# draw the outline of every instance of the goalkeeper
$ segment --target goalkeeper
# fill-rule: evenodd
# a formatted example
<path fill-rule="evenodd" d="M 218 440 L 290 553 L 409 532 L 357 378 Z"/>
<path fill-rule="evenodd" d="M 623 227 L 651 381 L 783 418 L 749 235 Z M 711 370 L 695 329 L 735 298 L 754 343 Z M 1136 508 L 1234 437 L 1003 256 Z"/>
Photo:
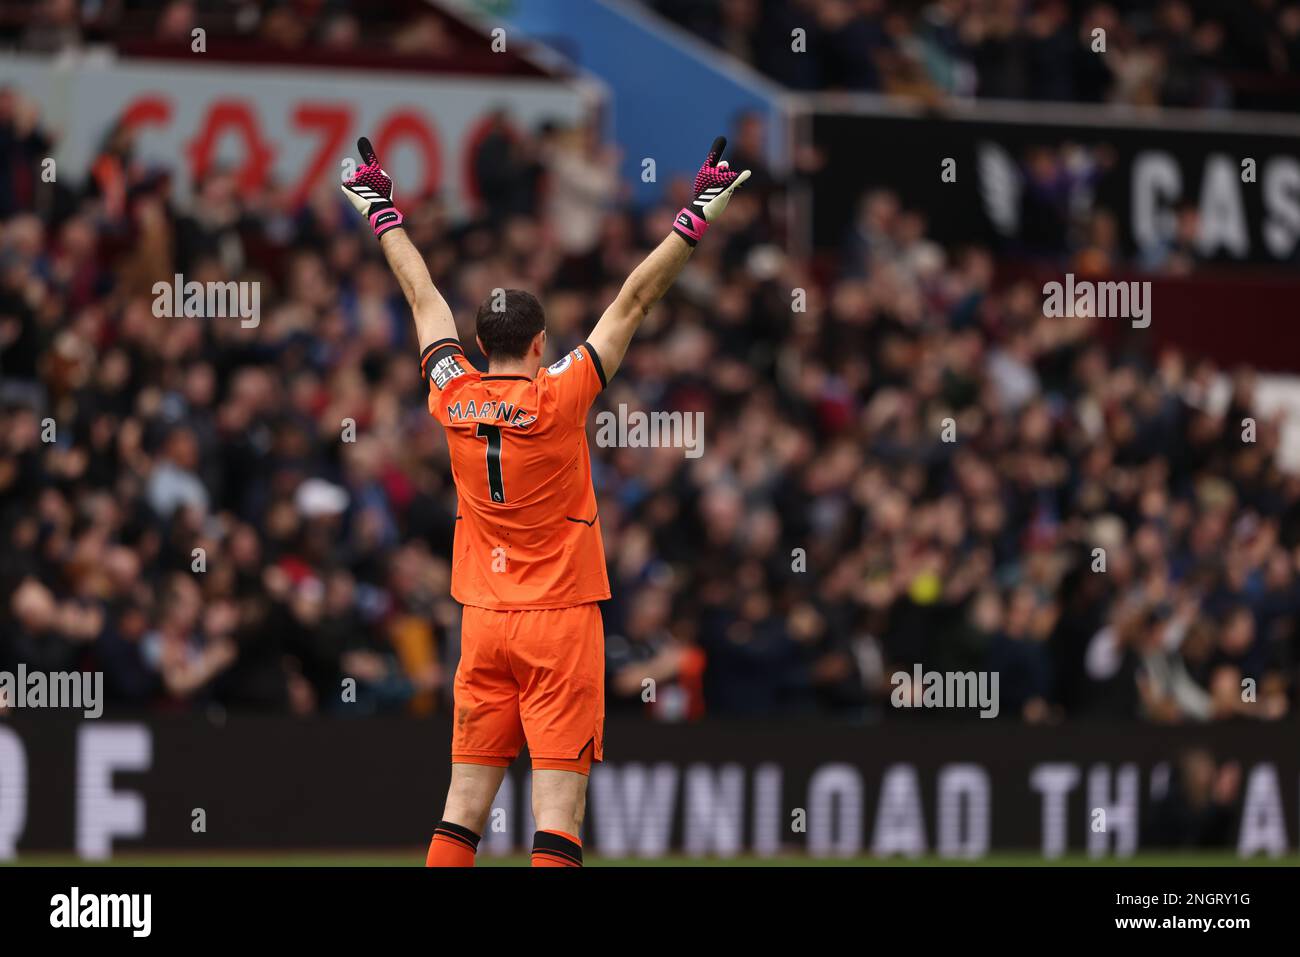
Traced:
<path fill-rule="evenodd" d="M 679 275 L 695 247 L 750 173 L 732 171 L 722 157 L 726 139 L 718 137 L 694 180 L 694 200 L 677 214 L 671 232 L 630 275 L 585 342 L 542 370 L 547 338 L 542 305 L 522 289 L 495 290 L 478 309 L 474 337 L 489 366 L 482 374 L 467 361 L 450 308 L 431 280 L 425 262 L 405 233 L 402 214 L 393 203 L 393 185 L 366 138 L 357 143 L 364 165 L 341 188 L 371 227 L 412 311 L 420 348 L 420 370 L 427 389 L 429 411 L 445 428 L 458 502 L 452 561 L 451 596 L 463 606 L 460 661 L 455 675 L 450 789 L 426 857 L 428 866 L 471 866 L 494 799 L 508 766 L 527 744 L 533 769 L 533 866 L 581 867 L 581 832 L 590 767 L 603 757 L 604 699 L 604 632 L 598 603 L 610 595 L 584 420 L 592 403 L 618 369 L 640 323 Z"/>

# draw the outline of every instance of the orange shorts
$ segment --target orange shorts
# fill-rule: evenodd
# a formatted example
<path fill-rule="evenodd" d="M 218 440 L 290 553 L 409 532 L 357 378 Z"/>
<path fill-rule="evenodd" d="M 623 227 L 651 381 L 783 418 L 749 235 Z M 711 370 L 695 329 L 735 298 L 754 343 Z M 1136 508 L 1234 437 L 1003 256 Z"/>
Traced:
<path fill-rule="evenodd" d="M 589 772 L 591 762 L 603 759 L 604 689 L 605 654 L 603 624 L 598 604 L 593 603 L 564 608 L 499 611 L 464 605 L 461 636 L 461 656 L 454 683 L 453 762 L 507 766 L 527 743 L 534 768 Z"/>

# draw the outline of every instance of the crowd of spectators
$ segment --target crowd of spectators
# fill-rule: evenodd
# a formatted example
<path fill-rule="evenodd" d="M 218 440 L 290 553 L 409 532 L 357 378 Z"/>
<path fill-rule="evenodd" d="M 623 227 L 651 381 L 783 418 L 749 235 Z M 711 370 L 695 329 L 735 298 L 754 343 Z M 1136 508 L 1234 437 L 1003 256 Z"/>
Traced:
<path fill-rule="evenodd" d="M 36 0 L 0 9 L 0 37 L 7 37 L 24 51 L 54 54 L 96 46 L 144 41 L 175 42 L 189 47 L 195 28 L 203 28 L 206 40 L 236 39 L 242 43 L 276 48 L 283 52 L 314 49 L 337 53 L 373 49 L 396 55 L 433 57 L 453 53 L 452 46 L 462 26 L 458 19 L 420 0 L 394 0 L 364 8 L 353 0 L 93 0 Z"/>
<path fill-rule="evenodd" d="M 614 598 L 605 604 L 610 710 L 663 719 L 827 713 L 855 720 L 923 714 L 889 707 L 895 670 L 998 671 L 1003 720 L 1279 718 L 1294 706 L 1300 634 L 1300 478 L 1278 469 L 1279 422 L 1259 418 L 1255 441 L 1242 441 L 1242 419 L 1254 415 L 1252 372 L 1233 372 L 1228 401 L 1213 401 L 1222 374 L 1207 360 L 1147 351 L 1140 335 L 1105 346 L 1092 319 L 1044 319 L 1039 291 L 1026 284 L 996 285 L 988 252 L 943 250 L 888 192 L 873 197 L 868 226 L 826 277 L 785 252 L 782 182 L 747 151 L 763 137 L 750 118 L 733 140 L 754 177 L 642 330 L 598 407 L 703 412 L 705 454 L 688 459 L 681 449 L 591 448 Z M 102 669 L 112 708 L 428 714 L 448 709 L 460 611 L 447 595 L 455 506 L 444 436 L 426 412 L 409 315 L 371 237 L 329 182 L 298 207 L 273 179 L 251 196 L 222 168 L 180 197 L 165 172 L 136 162 L 130 134 L 111 129 L 85 183 L 47 183 L 35 172 L 50 143 L 37 111 L 17 90 L 0 91 L 0 669 Z M 406 202 L 406 226 L 454 311 L 474 361 L 472 316 L 494 287 L 532 288 L 544 299 L 554 357 L 574 347 L 690 195 L 685 175 L 666 181 L 661 203 L 632 207 L 593 129 L 544 126 L 528 136 L 486 135 L 474 160 L 483 203 L 470 221 L 453 221 L 437 195 Z M 259 282 L 260 321 L 159 316 L 153 286 L 180 273 L 188 280 Z"/>
<path fill-rule="evenodd" d="M 1080 2 L 1054 0 L 642 0 L 668 18 L 793 89 L 879 92 L 937 103 L 948 97 L 1094 102 L 1212 108 L 1246 107 L 1293 110 L 1300 99 L 1300 4 L 1286 0 L 1155 0 Z"/>
<path fill-rule="evenodd" d="M 1300 3 L 1295 0 L 846 0 L 640 0 L 660 14 L 794 90 L 872 91 L 940 106 L 948 98 L 1007 99 L 1295 111 L 1300 104 Z M 353 0 L 94 0 L 35 0 L 0 13 L 0 37 L 26 50 L 52 53 L 126 41 L 189 46 L 194 28 L 202 26 L 211 40 L 260 45 L 290 54 L 344 56 L 372 53 L 395 59 L 454 57 L 462 26 L 456 18 L 417 0 L 396 0 L 361 11 Z M 486 0 L 479 8 L 490 14 L 496 7 Z"/>

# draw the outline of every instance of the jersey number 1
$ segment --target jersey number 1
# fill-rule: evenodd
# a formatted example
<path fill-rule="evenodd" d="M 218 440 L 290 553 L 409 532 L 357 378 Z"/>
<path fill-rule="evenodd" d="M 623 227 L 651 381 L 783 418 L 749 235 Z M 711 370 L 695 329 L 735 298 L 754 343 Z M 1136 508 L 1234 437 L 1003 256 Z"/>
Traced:
<path fill-rule="evenodd" d="M 476 430 L 476 437 L 486 439 L 487 445 L 486 461 L 489 490 L 493 501 L 497 503 L 505 502 L 501 463 L 501 434 L 499 426 L 479 423 Z"/>

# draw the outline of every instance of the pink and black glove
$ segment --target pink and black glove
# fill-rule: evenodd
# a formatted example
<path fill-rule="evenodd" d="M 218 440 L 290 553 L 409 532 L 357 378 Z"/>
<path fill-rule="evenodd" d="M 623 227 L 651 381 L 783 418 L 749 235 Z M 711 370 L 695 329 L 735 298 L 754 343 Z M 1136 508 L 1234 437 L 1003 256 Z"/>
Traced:
<path fill-rule="evenodd" d="M 694 185 L 695 196 L 691 204 L 679 212 L 674 223 L 674 230 L 693 247 L 703 235 L 709 224 L 717 220 L 728 204 L 734 190 L 750 177 L 752 171 L 734 172 L 721 157 L 726 145 L 726 137 L 720 136 L 715 139 L 705 163 L 698 172 Z"/>
<path fill-rule="evenodd" d="M 358 140 L 358 150 L 364 164 L 357 170 L 356 174 L 340 186 L 354 207 L 370 222 L 377 238 L 389 230 L 402 225 L 404 221 L 402 214 L 392 203 L 393 185 L 392 180 L 380 166 L 374 150 L 369 140 L 363 137 Z"/>

